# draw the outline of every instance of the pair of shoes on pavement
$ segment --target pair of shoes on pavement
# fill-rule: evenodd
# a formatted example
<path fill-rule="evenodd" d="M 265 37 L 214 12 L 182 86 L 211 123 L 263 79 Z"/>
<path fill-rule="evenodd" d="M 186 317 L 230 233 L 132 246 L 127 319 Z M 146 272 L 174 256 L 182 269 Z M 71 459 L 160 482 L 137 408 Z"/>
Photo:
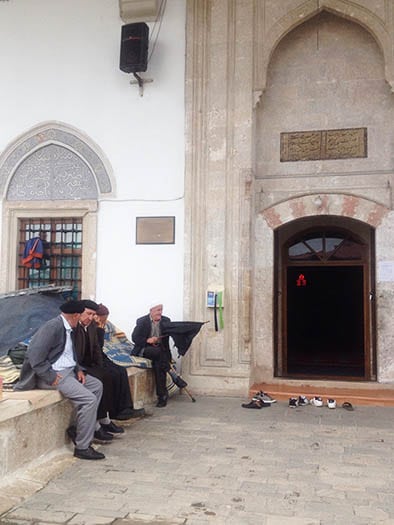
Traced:
<path fill-rule="evenodd" d="M 252 399 L 257 399 L 267 404 L 271 404 L 276 403 L 276 399 L 272 398 L 268 393 L 261 391 L 258 392 L 258 393 L 254 395 Z"/>
<path fill-rule="evenodd" d="M 249 403 L 244 403 L 240 406 L 244 407 L 242 408 L 259 409 L 271 406 L 271 404 L 275 403 L 277 401 L 265 392 L 262 391 L 258 391 L 253 397 Z"/>
<path fill-rule="evenodd" d="M 145 414 L 145 409 L 143 408 L 141 409 L 127 408 L 123 410 L 113 419 L 117 420 L 128 420 L 134 418 L 138 418 L 143 417 L 147 414 Z"/>
<path fill-rule="evenodd" d="M 317 407 L 322 407 L 324 404 L 323 400 L 321 397 L 317 396 L 318 397 L 315 397 L 310 400 L 310 404 Z M 337 405 L 336 402 L 336 400 L 332 398 L 328 398 L 327 401 L 327 407 L 330 409 L 335 409 Z"/>
<path fill-rule="evenodd" d="M 304 396 L 301 396 L 301 395 L 297 397 L 293 397 L 289 398 L 289 407 L 291 408 L 295 408 L 299 406 L 305 406 L 309 404 L 309 403 L 308 399 Z"/>
<path fill-rule="evenodd" d="M 266 403 L 259 399 L 255 398 L 254 398 L 248 403 L 244 403 L 241 405 L 243 408 L 254 409 L 259 409 L 267 407 L 270 407 L 271 405 L 270 403 Z"/>

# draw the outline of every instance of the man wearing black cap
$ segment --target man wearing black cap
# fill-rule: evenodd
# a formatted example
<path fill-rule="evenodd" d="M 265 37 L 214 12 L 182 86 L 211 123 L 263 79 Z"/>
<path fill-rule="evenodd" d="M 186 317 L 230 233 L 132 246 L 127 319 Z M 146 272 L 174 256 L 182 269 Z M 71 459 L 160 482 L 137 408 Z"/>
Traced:
<path fill-rule="evenodd" d="M 58 389 L 64 397 L 70 400 L 76 409 L 76 432 L 74 438 L 75 447 L 73 456 L 83 459 L 96 460 L 105 458 L 104 454 L 97 451 L 91 446 L 95 429 L 97 409 L 102 395 L 102 383 L 97 379 L 83 372 L 78 363 L 73 342 L 73 330 L 77 326 L 81 313 L 85 310 L 82 301 L 69 301 L 60 306 L 61 314 L 55 318 L 50 320 L 40 327 L 31 340 L 21 372 L 20 381 L 15 385 L 14 390 L 28 390 L 36 388 L 47 389 Z"/>

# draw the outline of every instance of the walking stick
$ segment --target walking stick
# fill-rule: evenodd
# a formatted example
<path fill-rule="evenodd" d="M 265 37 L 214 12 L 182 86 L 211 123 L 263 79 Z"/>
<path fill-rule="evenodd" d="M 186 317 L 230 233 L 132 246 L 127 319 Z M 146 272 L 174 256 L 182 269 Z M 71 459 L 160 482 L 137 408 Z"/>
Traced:
<path fill-rule="evenodd" d="M 187 387 L 187 383 L 183 379 L 181 376 L 179 376 L 173 364 L 170 364 L 170 372 L 169 372 L 175 384 L 179 387 L 180 391 L 184 390 L 189 398 L 190 398 L 192 402 L 196 402 L 196 400 L 191 393 Z"/>

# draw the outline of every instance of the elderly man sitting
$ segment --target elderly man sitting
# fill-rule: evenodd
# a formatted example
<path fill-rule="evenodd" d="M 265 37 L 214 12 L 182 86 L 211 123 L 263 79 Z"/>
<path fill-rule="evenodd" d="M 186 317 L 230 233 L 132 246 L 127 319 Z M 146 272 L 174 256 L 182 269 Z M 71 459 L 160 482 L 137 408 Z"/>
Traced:
<path fill-rule="evenodd" d="M 158 398 L 156 407 L 164 407 L 167 405 L 168 395 L 166 384 L 166 379 L 167 373 L 170 369 L 171 357 L 171 352 L 169 346 L 169 339 L 168 335 L 162 335 L 162 330 L 161 325 L 162 321 L 166 322 L 170 322 L 169 318 L 162 315 L 163 309 L 163 305 L 157 302 L 152 303 L 148 314 L 136 320 L 136 325 L 132 333 L 132 340 L 136 344 L 132 354 L 151 359 L 156 383 L 156 391 Z"/>

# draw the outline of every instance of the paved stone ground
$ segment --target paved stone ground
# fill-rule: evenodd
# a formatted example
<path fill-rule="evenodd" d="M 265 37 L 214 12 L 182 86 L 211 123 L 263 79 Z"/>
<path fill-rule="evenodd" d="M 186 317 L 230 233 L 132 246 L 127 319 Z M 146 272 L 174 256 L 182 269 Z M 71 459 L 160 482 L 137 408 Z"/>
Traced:
<path fill-rule="evenodd" d="M 175 396 L 165 409 L 153 408 L 153 416 L 135 422 L 128 427 L 126 433 L 109 445 L 101 447 L 108 458 L 98 462 L 76 460 L 41 490 L 0 517 L 0 524 L 135 525 L 157 524 L 164 525 L 222 525 L 353 525 L 394 524 L 394 471 L 393 446 L 394 408 L 355 407 L 354 412 L 309 406 L 290 409 L 284 402 L 259 410 L 241 409 L 242 399 L 199 397 L 194 404 L 185 396 Z"/>

